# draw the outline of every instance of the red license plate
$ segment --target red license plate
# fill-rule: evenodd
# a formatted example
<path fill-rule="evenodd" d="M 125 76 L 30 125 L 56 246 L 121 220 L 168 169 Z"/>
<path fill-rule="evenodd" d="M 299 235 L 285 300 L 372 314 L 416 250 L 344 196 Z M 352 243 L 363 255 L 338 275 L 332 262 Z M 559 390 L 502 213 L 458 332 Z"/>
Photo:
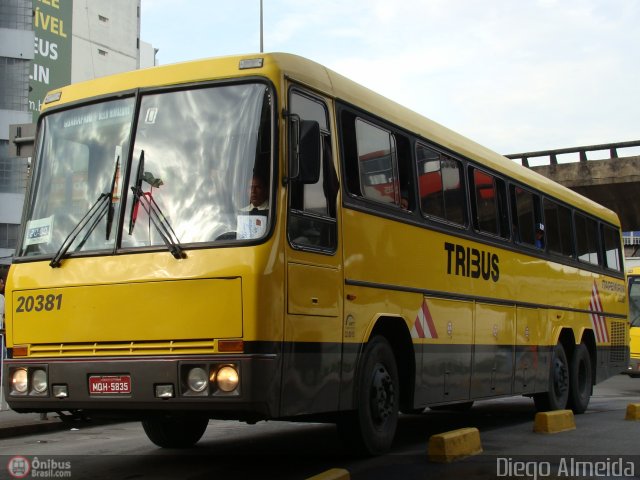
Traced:
<path fill-rule="evenodd" d="M 104 375 L 100 376 L 93 376 L 89 377 L 89 394 L 131 394 L 131 379 L 129 375 L 122 375 L 118 376 L 114 375 Z"/>

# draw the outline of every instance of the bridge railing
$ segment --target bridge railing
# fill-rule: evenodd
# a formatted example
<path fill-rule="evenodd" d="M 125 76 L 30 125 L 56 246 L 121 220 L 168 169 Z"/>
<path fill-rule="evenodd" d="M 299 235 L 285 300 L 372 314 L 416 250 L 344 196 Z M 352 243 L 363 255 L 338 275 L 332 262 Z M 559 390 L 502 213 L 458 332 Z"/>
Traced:
<path fill-rule="evenodd" d="M 522 165 L 526 167 L 530 167 L 529 160 L 531 158 L 548 157 L 550 165 L 558 165 L 557 155 L 572 154 L 579 153 L 579 162 L 588 162 L 587 152 L 600 151 L 609 151 L 610 158 L 619 158 L 618 150 L 627 148 L 640 147 L 640 140 L 635 141 L 621 142 L 615 143 L 576 147 L 520 153 L 504 155 L 508 158 L 515 160 L 520 160 Z"/>
<path fill-rule="evenodd" d="M 623 243 L 625 246 L 640 245 L 640 236 L 639 232 L 625 232 L 623 235 Z"/>

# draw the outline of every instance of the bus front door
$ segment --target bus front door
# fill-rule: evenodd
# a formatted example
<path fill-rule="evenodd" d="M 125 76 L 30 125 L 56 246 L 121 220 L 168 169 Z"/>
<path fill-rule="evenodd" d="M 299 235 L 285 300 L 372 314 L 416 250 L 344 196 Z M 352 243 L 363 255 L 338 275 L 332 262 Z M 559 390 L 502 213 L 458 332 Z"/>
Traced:
<path fill-rule="evenodd" d="M 289 146 L 292 138 L 302 143 L 305 135 L 315 135 L 312 143 L 317 150 L 316 155 L 307 155 L 293 160 L 299 173 L 288 180 L 287 244 L 286 249 L 287 277 L 281 414 L 284 416 L 325 412 L 337 410 L 339 401 L 342 354 L 342 305 L 343 283 L 337 219 L 336 215 L 338 187 L 333 151 L 332 130 L 326 100 L 292 85 L 289 91 L 289 109 L 288 124 Z M 319 165 L 304 165 L 306 161 L 319 163 Z M 297 147 L 291 151 L 300 151 Z"/>

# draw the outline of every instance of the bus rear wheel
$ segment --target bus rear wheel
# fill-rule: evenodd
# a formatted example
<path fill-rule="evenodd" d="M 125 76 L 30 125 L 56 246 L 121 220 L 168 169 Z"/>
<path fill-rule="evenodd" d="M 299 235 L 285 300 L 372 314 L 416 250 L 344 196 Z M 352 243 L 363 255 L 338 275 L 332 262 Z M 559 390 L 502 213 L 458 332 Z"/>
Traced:
<path fill-rule="evenodd" d="M 159 416 L 155 417 L 150 417 L 142 420 L 142 426 L 148 438 L 156 445 L 163 448 L 189 448 L 196 444 L 200 439 L 206 430 L 209 420 L 207 417 L 188 416 Z"/>
<path fill-rule="evenodd" d="M 559 342 L 554 348 L 552 355 L 549 376 L 548 387 L 548 391 L 536 394 L 533 397 L 536 409 L 541 412 L 555 410 L 561 410 L 566 408 L 568 402 L 570 386 L 570 377 L 569 366 L 564 348 Z"/>
<path fill-rule="evenodd" d="M 591 360 L 588 349 L 584 343 L 577 345 L 573 353 L 570 364 L 570 374 L 569 381 L 570 385 L 568 406 L 577 414 L 585 413 L 589 403 L 592 390 L 592 371 Z"/>
<path fill-rule="evenodd" d="M 338 423 L 339 432 L 344 436 L 352 448 L 358 453 L 369 455 L 381 454 L 389 450 L 393 441 L 397 427 L 399 411 L 399 380 L 396 362 L 392 349 L 387 340 L 381 336 L 376 336 L 369 341 L 365 349 L 357 378 L 356 391 L 356 402 L 357 410 L 350 413 Z"/>

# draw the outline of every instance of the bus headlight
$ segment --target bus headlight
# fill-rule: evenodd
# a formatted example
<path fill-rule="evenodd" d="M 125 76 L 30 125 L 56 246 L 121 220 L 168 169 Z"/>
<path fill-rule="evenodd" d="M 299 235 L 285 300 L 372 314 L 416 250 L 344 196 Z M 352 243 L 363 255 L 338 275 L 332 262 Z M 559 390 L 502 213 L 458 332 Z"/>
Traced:
<path fill-rule="evenodd" d="M 195 367 L 188 370 L 187 380 L 187 384 L 188 388 L 194 392 L 199 393 L 203 392 L 208 386 L 209 377 L 207 373 L 203 368 L 199 367 Z"/>
<path fill-rule="evenodd" d="M 17 393 L 22 394 L 26 393 L 28 388 L 28 377 L 27 370 L 23 368 L 15 369 L 11 379 L 12 383 L 12 390 Z"/>
<path fill-rule="evenodd" d="M 45 370 L 41 369 L 37 369 L 32 372 L 31 381 L 32 387 L 34 391 L 40 394 L 44 393 L 48 390 L 48 385 L 47 374 Z"/>
<path fill-rule="evenodd" d="M 234 367 L 230 366 L 222 366 L 218 371 L 216 376 L 217 378 L 217 384 L 219 389 L 224 392 L 231 392 L 236 389 L 239 383 L 239 376 L 238 372 Z"/>

